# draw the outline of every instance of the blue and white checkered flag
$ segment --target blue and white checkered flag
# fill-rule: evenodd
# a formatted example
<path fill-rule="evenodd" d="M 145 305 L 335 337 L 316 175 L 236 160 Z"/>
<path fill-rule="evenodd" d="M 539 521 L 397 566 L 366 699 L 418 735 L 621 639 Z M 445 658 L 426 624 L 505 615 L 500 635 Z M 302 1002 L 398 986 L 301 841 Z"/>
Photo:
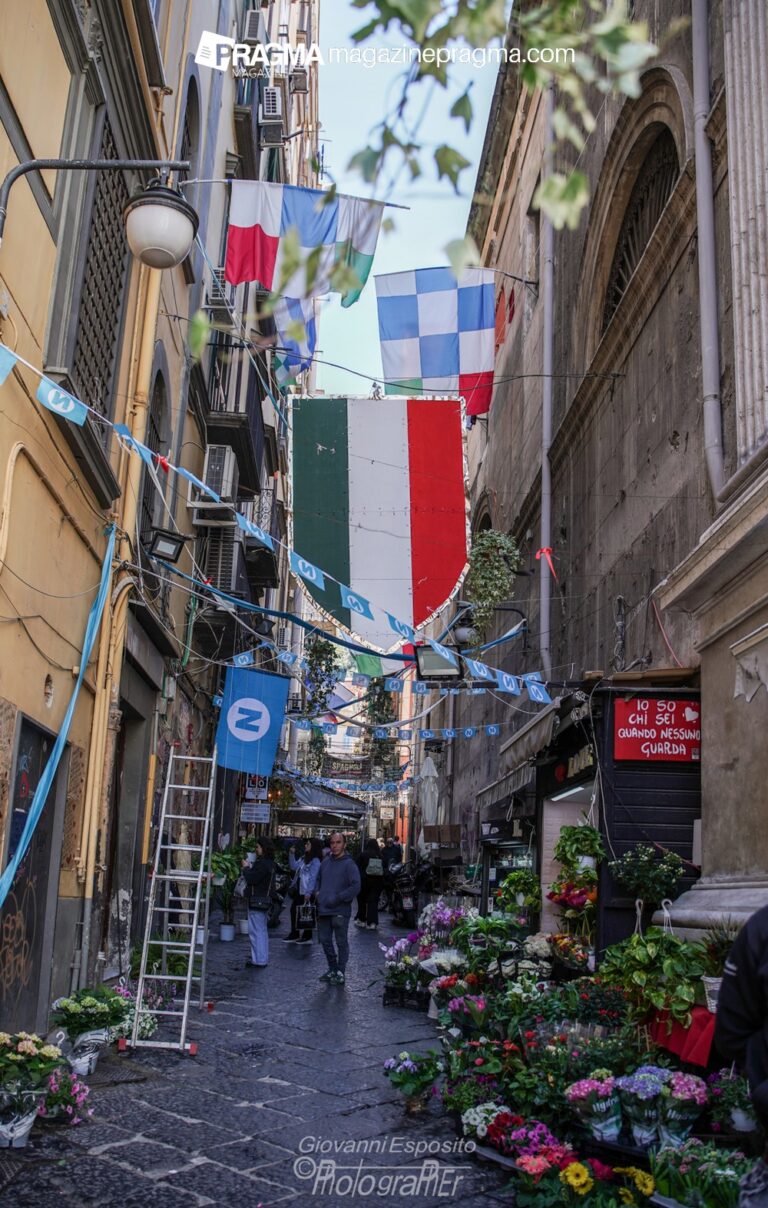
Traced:
<path fill-rule="evenodd" d="M 278 351 L 274 358 L 275 377 L 281 389 L 294 382 L 298 374 L 311 366 L 317 340 L 314 299 L 300 299 L 281 298 L 276 305 L 273 314 L 276 330 Z"/>

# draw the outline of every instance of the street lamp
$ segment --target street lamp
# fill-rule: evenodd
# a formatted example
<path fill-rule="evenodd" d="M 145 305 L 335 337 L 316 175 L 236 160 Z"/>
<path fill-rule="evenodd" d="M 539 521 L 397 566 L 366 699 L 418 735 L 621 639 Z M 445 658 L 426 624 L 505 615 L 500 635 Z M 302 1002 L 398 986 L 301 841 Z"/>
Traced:
<path fill-rule="evenodd" d="M 133 197 L 125 209 L 126 234 L 131 253 L 151 268 L 167 268 L 175 266 L 185 259 L 191 248 L 198 228 L 198 217 L 194 209 L 178 191 L 167 186 L 169 172 L 186 170 L 190 166 L 188 161 L 143 160 L 91 160 L 33 159 L 16 165 L 5 177 L 0 187 L 0 246 L 2 241 L 11 187 L 18 178 L 32 171 L 53 170 L 112 171 L 157 169 L 160 177 Z"/>
<path fill-rule="evenodd" d="M 161 558 L 170 563 L 177 563 L 184 549 L 186 541 L 190 539 L 187 535 L 161 528 L 154 528 L 151 532 L 151 536 L 145 550 L 149 556 Z"/>

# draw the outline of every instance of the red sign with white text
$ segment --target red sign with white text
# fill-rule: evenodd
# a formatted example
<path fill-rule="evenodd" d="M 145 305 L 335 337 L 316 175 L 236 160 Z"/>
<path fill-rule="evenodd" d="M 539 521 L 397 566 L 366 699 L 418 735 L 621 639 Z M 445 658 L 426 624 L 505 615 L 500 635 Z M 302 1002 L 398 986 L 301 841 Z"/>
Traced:
<path fill-rule="evenodd" d="M 699 762 L 701 749 L 701 710 L 699 701 L 690 700 L 639 697 L 628 700 L 616 698 L 614 704 L 614 760 L 653 761 L 676 761 Z"/>

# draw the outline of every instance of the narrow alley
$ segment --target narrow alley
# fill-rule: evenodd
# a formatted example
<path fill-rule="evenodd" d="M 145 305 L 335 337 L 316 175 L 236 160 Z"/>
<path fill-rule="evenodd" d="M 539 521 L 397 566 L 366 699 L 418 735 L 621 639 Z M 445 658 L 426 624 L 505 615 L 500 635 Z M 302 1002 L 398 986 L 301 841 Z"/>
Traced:
<path fill-rule="evenodd" d="M 451 1122 L 436 1102 L 422 1116 L 406 1117 L 402 1098 L 382 1075 L 383 1060 L 407 1047 L 423 1051 L 437 1044 L 435 1025 L 419 1012 L 382 1006 L 378 937 L 390 937 L 386 921 L 378 935 L 351 928 L 351 954 L 346 987 L 329 986 L 317 980 L 326 966 L 320 947 L 288 944 L 273 933 L 270 940 L 270 966 L 264 971 L 246 968 L 247 939 L 210 943 L 208 995 L 215 1005 L 212 1013 L 192 1011 L 191 1037 L 200 1043 L 196 1058 L 146 1048 L 129 1057 L 105 1056 L 91 1079 L 93 1119 L 74 1128 L 36 1129 L 26 1150 L 3 1150 L 0 1165 L 0 1201 L 16 1208 L 49 1208 L 53 1205 L 119 1205 L 123 1208 L 188 1208 L 199 1205 L 264 1206 L 295 1203 L 324 1205 L 411 1202 L 421 1207 L 454 1201 L 465 1206 L 511 1203 L 504 1173 L 481 1165 L 464 1150 Z"/>

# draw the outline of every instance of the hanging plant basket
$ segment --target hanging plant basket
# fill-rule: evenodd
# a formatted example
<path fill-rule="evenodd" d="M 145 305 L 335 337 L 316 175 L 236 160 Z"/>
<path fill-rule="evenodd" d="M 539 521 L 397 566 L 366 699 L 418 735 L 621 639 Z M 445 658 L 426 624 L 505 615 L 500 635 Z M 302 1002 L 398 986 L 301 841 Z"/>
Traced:
<path fill-rule="evenodd" d="M 491 529 L 477 534 L 473 539 L 469 562 L 469 569 L 464 586 L 464 593 L 472 606 L 472 625 L 479 639 L 484 637 L 490 627 L 496 607 L 511 597 L 514 573 L 521 563 L 517 545 L 513 538 L 496 530 Z"/>

